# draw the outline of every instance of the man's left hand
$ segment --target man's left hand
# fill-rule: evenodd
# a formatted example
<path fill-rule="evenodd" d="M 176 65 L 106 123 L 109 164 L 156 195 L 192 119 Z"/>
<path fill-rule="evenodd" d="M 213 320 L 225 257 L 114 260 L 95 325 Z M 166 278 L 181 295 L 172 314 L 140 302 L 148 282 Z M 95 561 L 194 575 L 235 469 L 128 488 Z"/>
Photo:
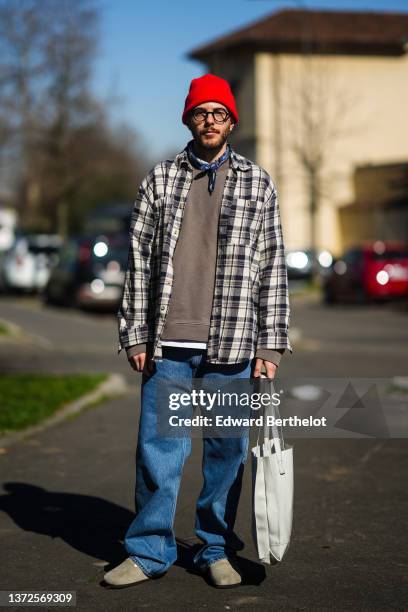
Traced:
<path fill-rule="evenodd" d="M 262 372 L 262 368 L 264 367 L 266 372 L 266 377 L 269 379 L 274 379 L 278 366 L 272 362 L 258 358 L 256 358 L 253 376 L 255 378 L 260 376 Z"/>

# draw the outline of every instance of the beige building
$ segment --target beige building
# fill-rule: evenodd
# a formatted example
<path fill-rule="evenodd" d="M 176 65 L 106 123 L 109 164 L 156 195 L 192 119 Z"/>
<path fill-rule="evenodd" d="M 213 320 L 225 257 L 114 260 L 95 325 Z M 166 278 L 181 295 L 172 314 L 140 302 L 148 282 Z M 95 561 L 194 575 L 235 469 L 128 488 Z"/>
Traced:
<path fill-rule="evenodd" d="M 277 186 L 287 249 L 307 248 L 313 246 L 328 249 L 337 255 L 353 240 L 358 239 L 358 231 L 353 232 L 353 217 L 340 212 L 341 208 L 356 201 L 355 178 L 357 169 L 366 166 L 398 166 L 408 161 L 408 14 L 295 10 L 282 10 L 246 27 L 191 51 L 188 56 L 205 64 L 205 72 L 212 72 L 229 80 L 236 95 L 240 122 L 232 141 L 237 150 L 266 169 Z M 378 222 L 365 232 L 371 238 L 383 238 Z M 377 182 L 373 173 L 367 172 L 364 180 Z M 371 189 L 371 196 L 375 201 L 377 190 Z M 405 236 L 408 241 L 408 227 Z"/>

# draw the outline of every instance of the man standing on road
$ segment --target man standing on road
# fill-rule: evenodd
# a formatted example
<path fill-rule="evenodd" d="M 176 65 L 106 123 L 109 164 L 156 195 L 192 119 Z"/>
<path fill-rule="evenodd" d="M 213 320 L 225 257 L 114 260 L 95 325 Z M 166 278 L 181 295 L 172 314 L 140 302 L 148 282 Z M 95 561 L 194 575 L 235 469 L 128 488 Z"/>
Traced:
<path fill-rule="evenodd" d="M 194 137 L 175 158 L 158 163 L 142 181 L 132 214 L 130 234 L 131 241 L 122 302 L 118 313 L 119 353 L 124 347 L 133 370 L 142 371 L 141 410 L 136 458 L 136 516 L 128 528 L 124 543 L 129 558 L 104 575 L 105 584 L 116 588 L 128 586 L 163 575 L 178 557 L 173 528 L 176 504 L 183 466 L 192 449 L 190 437 L 168 438 L 156 436 L 157 414 L 155 394 L 162 381 L 178 378 L 239 379 L 259 376 L 264 366 L 268 378 L 273 378 L 284 350 L 293 351 L 288 336 L 290 314 L 286 265 L 276 188 L 268 173 L 262 168 L 234 151 L 227 138 L 239 121 L 235 100 L 227 81 L 210 73 L 192 80 L 181 119 Z M 233 531 L 240 493 L 243 468 L 248 452 L 248 436 L 232 438 L 204 438 L 203 443 L 203 485 L 196 507 L 195 533 L 203 544 L 194 558 L 194 565 L 217 587 L 232 587 L 241 584 L 241 576 L 233 559 L 244 544 Z"/>

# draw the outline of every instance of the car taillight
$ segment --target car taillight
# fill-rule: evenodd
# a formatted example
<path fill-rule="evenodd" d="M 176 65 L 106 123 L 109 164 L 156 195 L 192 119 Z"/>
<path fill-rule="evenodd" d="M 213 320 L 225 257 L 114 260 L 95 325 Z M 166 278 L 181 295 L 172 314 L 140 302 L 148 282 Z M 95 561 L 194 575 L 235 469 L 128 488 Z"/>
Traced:
<path fill-rule="evenodd" d="M 79 263 L 84 264 L 88 262 L 91 256 L 91 249 L 89 245 L 80 245 L 79 252 Z"/>

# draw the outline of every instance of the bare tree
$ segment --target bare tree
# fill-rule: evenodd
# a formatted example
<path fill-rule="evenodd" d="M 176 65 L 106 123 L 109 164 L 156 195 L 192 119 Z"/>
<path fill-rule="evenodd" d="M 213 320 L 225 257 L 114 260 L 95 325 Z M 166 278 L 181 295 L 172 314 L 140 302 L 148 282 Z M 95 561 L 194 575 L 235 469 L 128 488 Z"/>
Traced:
<path fill-rule="evenodd" d="M 43 38 L 42 18 L 35 1 L 17 2 L 1 0 L 0 8 L 0 112 L 6 123 L 4 130 L 4 136 L 1 143 L 3 160 L 7 156 L 9 163 L 13 157 L 18 167 L 17 173 L 21 172 L 21 182 L 26 184 L 26 200 L 30 191 L 28 176 L 24 176 L 24 169 L 29 167 L 29 163 L 32 153 L 35 149 L 35 139 L 37 128 L 37 113 L 40 105 L 36 83 L 43 73 L 42 59 L 37 51 L 41 46 Z"/>
<path fill-rule="evenodd" d="M 47 157 L 48 173 L 54 175 L 54 192 L 53 196 L 57 213 L 57 225 L 61 234 L 66 235 L 68 231 L 68 219 L 69 197 L 78 186 L 78 182 L 82 177 L 78 175 L 78 169 L 67 154 L 73 131 L 92 120 L 98 110 L 92 99 L 90 92 L 90 84 L 91 70 L 97 45 L 97 30 L 98 16 L 91 0 L 62 1 L 48 0 L 44 3 L 47 8 L 47 36 L 44 42 L 43 55 L 47 78 L 45 93 L 47 101 L 46 108 L 42 121 L 47 127 L 45 134 L 46 138 L 42 150 Z"/>
<path fill-rule="evenodd" d="M 66 197 L 69 202 L 70 218 L 70 229 L 78 231 L 84 218 L 89 211 L 101 204 L 132 202 L 142 178 L 146 168 L 142 151 L 137 147 L 140 139 L 137 133 L 128 126 L 122 128 L 115 126 L 110 126 L 106 118 L 102 115 L 99 120 L 77 128 L 71 135 L 65 150 L 65 159 L 72 181 L 66 183 Z M 50 199 L 48 206 L 52 211 L 53 203 Z"/>
<path fill-rule="evenodd" d="M 127 126 L 115 127 L 110 125 L 107 112 L 109 102 L 97 100 L 90 89 L 94 62 L 98 49 L 99 15 L 97 0 L 0 0 L 0 151 L 8 164 L 8 179 L 14 186 L 22 228 L 35 228 L 47 231 L 57 231 L 64 236 L 71 230 L 78 230 L 83 215 L 89 207 L 111 200 L 132 200 L 146 165 L 143 161 L 145 156 L 138 147 L 140 137 Z M 3 126 L 2 117 L 7 119 Z"/>

